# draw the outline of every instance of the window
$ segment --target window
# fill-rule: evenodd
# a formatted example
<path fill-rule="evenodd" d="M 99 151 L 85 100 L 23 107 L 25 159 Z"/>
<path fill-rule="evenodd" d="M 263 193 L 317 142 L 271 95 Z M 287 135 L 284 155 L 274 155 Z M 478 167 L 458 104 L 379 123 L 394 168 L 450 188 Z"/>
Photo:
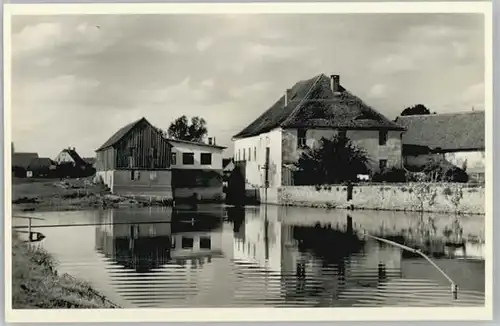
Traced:
<path fill-rule="evenodd" d="M 341 139 L 345 139 L 346 137 L 346 130 L 340 130 L 338 133 L 338 138 Z"/>
<path fill-rule="evenodd" d="M 176 161 L 176 153 L 171 153 L 171 163 L 172 165 L 176 165 L 177 164 Z"/>
<path fill-rule="evenodd" d="M 257 156 L 256 147 L 254 147 L 254 160 L 257 160 Z"/>
<path fill-rule="evenodd" d="M 298 148 L 301 148 L 306 146 L 306 130 L 304 129 L 299 129 L 298 132 L 298 142 L 297 144 Z"/>
<path fill-rule="evenodd" d="M 382 171 L 386 169 L 387 165 L 387 160 L 385 159 L 381 160 L 379 162 L 379 169 Z"/>
<path fill-rule="evenodd" d="M 134 180 L 135 178 L 135 171 L 133 170 L 129 171 L 131 172 L 131 180 Z"/>
<path fill-rule="evenodd" d="M 138 180 L 140 179 L 140 171 L 137 171 L 136 169 L 135 174 L 135 179 Z"/>
<path fill-rule="evenodd" d="M 248 160 L 251 161 L 251 148 L 248 148 Z"/>
<path fill-rule="evenodd" d="M 200 248 L 203 249 L 211 249 L 211 238 L 209 237 L 200 237 Z"/>
<path fill-rule="evenodd" d="M 379 134 L 379 145 L 382 145 L 380 146 L 386 145 L 387 141 L 388 134 L 387 131 L 380 131 Z"/>
<path fill-rule="evenodd" d="M 193 238 L 187 237 L 182 237 L 182 249 L 189 249 L 193 248 L 194 240 Z"/>
<path fill-rule="evenodd" d="M 244 149 L 242 150 L 243 154 L 243 161 L 246 161 L 246 150 Z"/>
<path fill-rule="evenodd" d="M 210 153 L 201 153 L 200 157 L 200 161 L 201 165 L 211 165 L 212 163 L 212 154 Z"/>
<path fill-rule="evenodd" d="M 182 154 L 183 164 L 186 165 L 194 165 L 194 153 L 184 153 Z"/>
<path fill-rule="evenodd" d="M 237 161 L 240 161 L 241 160 L 241 156 L 240 149 L 238 149 L 237 154 Z"/>

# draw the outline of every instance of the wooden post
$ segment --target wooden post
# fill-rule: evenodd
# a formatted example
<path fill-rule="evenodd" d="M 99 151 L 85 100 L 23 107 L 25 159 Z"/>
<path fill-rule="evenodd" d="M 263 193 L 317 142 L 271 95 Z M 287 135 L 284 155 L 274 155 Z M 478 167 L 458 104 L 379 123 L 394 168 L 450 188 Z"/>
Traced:
<path fill-rule="evenodd" d="M 31 228 L 32 230 L 31 223 L 31 218 L 28 218 L 28 228 L 29 242 L 32 242 L 32 235 Z"/>

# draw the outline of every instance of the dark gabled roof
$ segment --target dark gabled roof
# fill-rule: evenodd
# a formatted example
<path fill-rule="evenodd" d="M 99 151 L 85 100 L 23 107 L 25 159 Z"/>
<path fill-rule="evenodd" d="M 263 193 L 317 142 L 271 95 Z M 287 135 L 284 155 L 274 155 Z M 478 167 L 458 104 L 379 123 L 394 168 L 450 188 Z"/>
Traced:
<path fill-rule="evenodd" d="M 43 168 L 48 168 L 53 165 L 55 165 L 55 163 L 49 158 L 34 158 L 30 163 L 27 169 L 32 171 Z"/>
<path fill-rule="evenodd" d="M 403 135 L 403 145 L 408 146 L 416 146 L 425 147 L 434 150 L 450 151 L 471 150 L 485 150 L 485 111 L 471 111 L 471 112 L 425 115 L 403 116 L 398 117 L 395 122 L 404 127 L 408 130 Z"/>
<path fill-rule="evenodd" d="M 89 157 L 91 158 L 87 157 L 87 158 L 84 157 L 83 159 L 87 164 L 92 165 L 96 162 L 96 158 L 94 157 Z"/>
<path fill-rule="evenodd" d="M 194 145 L 201 146 L 209 147 L 219 149 L 225 149 L 228 147 L 216 145 L 199 142 L 190 141 L 184 140 L 175 139 L 171 138 L 166 138 L 167 141 L 171 143 L 181 143 L 190 144 Z M 171 145 L 174 146 L 173 144 Z"/>
<path fill-rule="evenodd" d="M 149 123 L 144 117 L 140 119 L 128 124 L 121 128 L 110 137 L 104 144 L 99 147 L 95 152 L 100 151 L 113 146 L 117 143 L 130 131 L 141 122 L 145 120 L 148 124 Z"/>
<path fill-rule="evenodd" d="M 240 138 L 251 137 L 271 130 L 277 127 L 292 128 L 306 127 L 313 128 L 335 128 L 358 129 L 374 129 L 405 130 L 382 115 L 366 104 L 360 99 L 339 85 L 339 93 L 334 94 L 330 85 L 330 78 L 323 74 L 313 78 L 296 83 L 289 92 L 289 102 L 285 107 L 285 94 L 259 117 L 233 138 Z"/>
<path fill-rule="evenodd" d="M 38 158 L 38 154 L 36 153 L 13 153 L 12 156 L 12 162 L 11 162 L 13 167 L 21 167 L 25 169 L 27 169 L 32 160 Z"/>

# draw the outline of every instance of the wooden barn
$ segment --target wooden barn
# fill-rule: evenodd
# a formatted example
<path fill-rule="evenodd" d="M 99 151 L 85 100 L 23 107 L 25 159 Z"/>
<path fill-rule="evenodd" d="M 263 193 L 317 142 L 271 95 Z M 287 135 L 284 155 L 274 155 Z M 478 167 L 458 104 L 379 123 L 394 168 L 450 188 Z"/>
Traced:
<path fill-rule="evenodd" d="M 110 188 L 112 192 L 119 195 L 152 197 L 156 199 L 168 200 L 172 199 L 170 160 L 171 160 L 171 146 L 156 128 L 149 123 L 144 117 L 121 128 L 106 141 L 96 152 L 96 177 L 100 179 Z"/>

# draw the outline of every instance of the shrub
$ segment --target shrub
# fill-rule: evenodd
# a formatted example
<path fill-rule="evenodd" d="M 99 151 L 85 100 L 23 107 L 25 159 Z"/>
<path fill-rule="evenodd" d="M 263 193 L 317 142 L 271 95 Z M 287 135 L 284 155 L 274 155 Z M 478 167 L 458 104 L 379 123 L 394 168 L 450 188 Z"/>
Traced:
<path fill-rule="evenodd" d="M 394 168 L 387 169 L 381 172 L 377 172 L 373 174 L 372 179 L 372 181 L 377 182 L 384 182 L 395 183 L 406 182 L 407 180 L 407 174 L 405 170 L 400 168 L 398 168 L 392 167 Z"/>
<path fill-rule="evenodd" d="M 469 178 L 467 174 L 464 170 L 445 161 L 440 161 L 431 163 L 424 167 L 423 171 L 426 177 L 426 181 L 456 182 L 464 183 L 468 182 Z"/>

